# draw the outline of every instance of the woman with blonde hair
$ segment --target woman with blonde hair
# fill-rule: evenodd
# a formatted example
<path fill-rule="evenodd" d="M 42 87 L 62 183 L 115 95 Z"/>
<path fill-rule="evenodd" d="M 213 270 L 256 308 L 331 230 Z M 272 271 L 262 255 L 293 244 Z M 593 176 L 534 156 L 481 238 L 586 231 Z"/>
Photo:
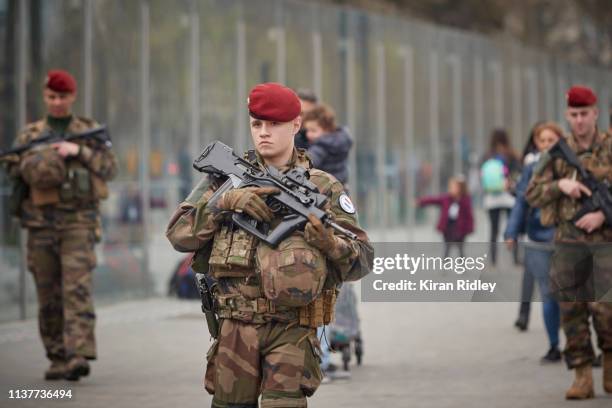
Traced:
<path fill-rule="evenodd" d="M 525 258 L 524 265 L 526 274 L 531 274 L 538 283 L 542 302 L 544 321 L 549 341 L 549 350 L 541 359 L 542 363 L 560 362 L 561 358 L 559 347 L 560 312 L 558 302 L 552 297 L 549 284 L 549 273 L 553 246 L 554 228 L 543 226 L 540 220 L 540 209 L 529 206 L 525 198 L 525 192 L 541 154 L 554 145 L 564 134 L 560 127 L 554 122 L 546 122 L 536 126 L 533 135 L 533 141 L 537 150 L 532 162 L 525 166 L 516 189 L 516 203 L 512 209 L 504 236 L 509 248 L 514 248 L 520 232 L 525 230 L 527 237 L 525 245 Z"/>

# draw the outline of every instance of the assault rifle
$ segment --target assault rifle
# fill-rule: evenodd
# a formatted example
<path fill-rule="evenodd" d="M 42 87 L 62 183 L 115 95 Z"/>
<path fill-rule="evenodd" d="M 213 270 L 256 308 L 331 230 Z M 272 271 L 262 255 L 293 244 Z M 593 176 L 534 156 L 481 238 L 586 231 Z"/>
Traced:
<path fill-rule="evenodd" d="M 83 139 L 94 139 L 109 148 L 113 147 L 106 124 L 101 126 L 81 133 L 65 135 L 51 130 L 47 130 L 37 138 L 28 143 L 14 148 L 3 150 L 0 149 L 0 159 L 6 156 L 16 154 L 20 154 L 38 145 L 47 144 L 64 141 L 73 141 Z"/>
<path fill-rule="evenodd" d="M 195 281 L 201 298 L 202 304 L 201 308 L 206 318 L 207 324 L 211 337 L 215 339 L 219 336 L 219 323 L 216 314 L 216 303 L 214 299 L 214 292 L 217 282 L 207 274 L 201 273 L 195 273 Z"/>
<path fill-rule="evenodd" d="M 307 216 L 312 214 L 328 226 L 353 239 L 358 238 L 354 233 L 332 221 L 328 214 L 322 209 L 326 203 L 328 198 L 325 194 L 321 194 L 313 183 L 309 181 L 309 175 L 307 169 L 296 167 L 283 174 L 271 165 L 261 168 L 236 155 L 230 147 L 218 141 L 208 145 L 197 159 L 193 162 L 193 167 L 198 171 L 227 179 L 209 200 L 213 203 L 225 192 L 234 188 L 240 188 L 249 186 L 262 187 L 275 187 L 279 189 L 278 194 L 268 196 L 266 203 L 274 213 L 282 216 L 281 222 L 272 230 L 268 224 L 259 223 L 244 213 L 233 213 L 232 218 L 233 222 L 241 228 L 274 247 L 295 231 L 303 228 L 308 221 Z"/>
<path fill-rule="evenodd" d="M 608 181 L 598 181 L 593 174 L 584 168 L 573 150 L 566 144 L 568 143 L 562 137 L 548 152 L 551 158 L 560 158 L 573 167 L 579 172 L 581 179 L 581 183 L 585 185 L 592 193 L 591 197 L 583 196 L 581 199 L 582 206 L 573 219 L 576 221 L 586 214 L 592 212 L 601 210 L 604 214 L 608 225 L 612 226 L 612 187 Z"/>

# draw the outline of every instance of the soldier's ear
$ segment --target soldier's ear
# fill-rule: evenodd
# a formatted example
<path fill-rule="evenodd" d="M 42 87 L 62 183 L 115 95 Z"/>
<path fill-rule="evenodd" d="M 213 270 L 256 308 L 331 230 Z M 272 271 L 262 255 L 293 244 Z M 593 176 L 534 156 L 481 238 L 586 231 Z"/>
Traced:
<path fill-rule="evenodd" d="M 295 136 L 300 129 L 301 128 L 302 120 L 301 116 L 297 116 L 293 121 L 293 135 Z"/>

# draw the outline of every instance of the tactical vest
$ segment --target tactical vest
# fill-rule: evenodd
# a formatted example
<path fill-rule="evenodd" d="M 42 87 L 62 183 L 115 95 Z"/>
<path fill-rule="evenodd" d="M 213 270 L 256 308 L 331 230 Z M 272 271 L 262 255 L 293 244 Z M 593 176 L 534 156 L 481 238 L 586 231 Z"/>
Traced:
<path fill-rule="evenodd" d="M 90 226 L 95 228 L 99 227 L 98 201 L 108 197 L 108 188 L 106 182 L 92 172 L 82 163 L 78 157 L 72 157 L 65 160 L 66 173 L 63 181 L 58 187 L 41 189 L 28 185 L 27 194 L 23 195 L 20 214 L 24 227 L 55 227 L 62 228 L 72 225 Z M 17 139 L 17 144 L 24 144 L 39 137 L 47 127 L 46 120 L 40 120 L 27 126 Z M 96 123 L 92 120 L 74 116 L 68 128 L 70 133 L 79 133 L 95 127 Z M 75 140 L 74 143 L 95 149 L 97 142 L 90 140 Z M 48 215 L 53 212 L 52 218 Z"/>
<path fill-rule="evenodd" d="M 204 268 L 216 279 L 241 278 L 258 282 L 259 292 L 263 297 L 253 298 L 243 293 L 216 293 L 220 318 L 231 318 L 254 323 L 263 323 L 270 320 L 294 321 L 301 325 L 315 328 L 332 321 L 337 289 L 333 287 L 324 289 L 328 268 L 327 259 L 319 250 L 306 243 L 301 232 L 296 232 L 279 244 L 275 249 L 234 225 L 228 218 L 215 233 L 207 264 L 205 261 L 208 251 L 197 251 L 192 267 L 198 272 Z M 252 153 L 247 153 L 246 158 L 252 160 Z"/>

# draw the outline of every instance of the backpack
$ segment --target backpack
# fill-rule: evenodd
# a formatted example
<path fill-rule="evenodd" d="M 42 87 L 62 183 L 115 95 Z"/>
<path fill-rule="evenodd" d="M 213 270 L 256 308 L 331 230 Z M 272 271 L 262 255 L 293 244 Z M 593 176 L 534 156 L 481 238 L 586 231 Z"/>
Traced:
<path fill-rule="evenodd" d="M 507 169 L 502 160 L 496 158 L 492 158 L 485 161 L 481 167 L 481 183 L 484 191 L 490 193 L 500 193 L 505 190 Z"/>

